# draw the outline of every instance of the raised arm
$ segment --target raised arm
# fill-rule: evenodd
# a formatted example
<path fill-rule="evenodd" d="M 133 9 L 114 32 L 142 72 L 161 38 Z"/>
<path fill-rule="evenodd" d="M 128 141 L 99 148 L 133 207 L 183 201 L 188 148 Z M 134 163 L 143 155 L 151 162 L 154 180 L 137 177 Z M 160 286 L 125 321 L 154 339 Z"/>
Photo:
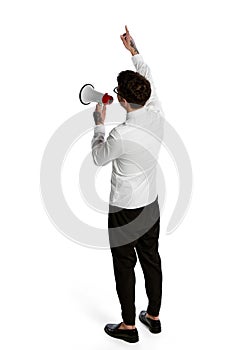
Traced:
<path fill-rule="evenodd" d="M 137 72 L 142 75 L 150 82 L 151 88 L 151 95 L 149 99 L 146 103 L 145 105 L 147 108 L 157 112 L 163 115 L 162 107 L 160 102 L 156 93 L 156 90 L 151 73 L 151 71 L 149 67 L 144 61 L 142 56 L 139 52 L 137 48 L 134 40 L 131 36 L 127 27 L 126 25 L 125 28 L 126 32 L 122 35 L 120 37 L 126 49 L 130 52 L 132 56 L 132 60 Z"/>

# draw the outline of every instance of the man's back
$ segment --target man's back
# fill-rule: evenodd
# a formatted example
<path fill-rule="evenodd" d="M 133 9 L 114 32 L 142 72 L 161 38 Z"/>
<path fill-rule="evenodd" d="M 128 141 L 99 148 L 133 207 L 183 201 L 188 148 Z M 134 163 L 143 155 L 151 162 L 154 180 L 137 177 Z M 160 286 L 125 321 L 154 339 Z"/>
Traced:
<path fill-rule="evenodd" d="M 109 204 L 125 208 L 136 208 L 144 206 L 154 201 L 157 197 L 156 178 L 158 153 L 160 149 L 163 132 L 164 119 L 161 114 L 157 113 L 145 106 L 137 110 L 127 113 L 125 122 L 115 127 L 112 131 L 117 137 L 121 139 L 122 145 L 122 154 L 117 158 L 113 160 L 111 184 L 111 191 L 109 200 Z"/>

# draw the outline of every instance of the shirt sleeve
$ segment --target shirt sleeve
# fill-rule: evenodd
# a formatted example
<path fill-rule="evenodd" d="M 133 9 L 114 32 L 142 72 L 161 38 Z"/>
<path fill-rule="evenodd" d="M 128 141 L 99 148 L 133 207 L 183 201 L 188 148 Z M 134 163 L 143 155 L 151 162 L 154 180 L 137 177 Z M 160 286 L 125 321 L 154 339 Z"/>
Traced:
<path fill-rule="evenodd" d="M 151 95 L 145 105 L 147 108 L 163 115 L 164 115 L 161 104 L 158 98 L 153 80 L 149 66 L 145 63 L 141 54 L 137 54 L 133 56 L 132 55 L 132 60 L 137 72 L 143 76 L 150 82 L 151 88 Z"/>
<path fill-rule="evenodd" d="M 112 129 L 107 138 L 104 142 L 105 136 L 105 126 L 103 125 L 96 125 L 94 129 L 94 135 L 91 142 L 92 150 L 92 155 L 94 163 L 98 166 L 102 166 L 107 164 L 111 161 L 117 158 L 122 154 L 123 154 L 123 143 L 120 135 L 116 129 L 116 128 Z"/>

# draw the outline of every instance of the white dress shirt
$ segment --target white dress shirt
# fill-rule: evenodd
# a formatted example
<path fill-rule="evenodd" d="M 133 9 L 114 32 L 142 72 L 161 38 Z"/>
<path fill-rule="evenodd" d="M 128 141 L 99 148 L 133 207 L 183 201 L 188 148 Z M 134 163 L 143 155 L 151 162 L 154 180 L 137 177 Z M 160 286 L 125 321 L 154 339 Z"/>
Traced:
<path fill-rule="evenodd" d="M 156 186 L 156 181 L 157 161 L 163 135 L 164 123 L 164 114 L 156 93 L 150 70 L 140 54 L 132 56 L 132 60 L 137 72 L 144 76 L 150 82 L 152 91 L 149 99 L 143 107 L 127 113 L 125 122 L 118 125 L 110 131 L 109 135 L 105 141 L 105 125 L 96 125 L 94 128 L 94 135 L 91 142 L 92 148 L 92 155 L 95 165 L 102 166 L 107 164 L 112 160 L 111 190 L 109 200 L 109 204 L 119 207 L 132 209 L 142 207 L 151 203 L 156 199 L 158 194 Z"/>

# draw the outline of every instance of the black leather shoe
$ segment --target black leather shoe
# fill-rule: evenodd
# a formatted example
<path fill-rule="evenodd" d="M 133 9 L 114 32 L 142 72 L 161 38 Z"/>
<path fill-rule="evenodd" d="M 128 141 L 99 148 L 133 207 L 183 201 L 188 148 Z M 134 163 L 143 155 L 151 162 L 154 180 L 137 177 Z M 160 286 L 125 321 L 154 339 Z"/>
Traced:
<path fill-rule="evenodd" d="M 139 341 L 139 338 L 137 329 L 128 330 L 118 329 L 122 323 L 122 322 L 118 324 L 107 324 L 104 329 L 107 334 L 112 337 L 119 339 L 121 339 L 130 343 L 134 343 Z"/>
<path fill-rule="evenodd" d="M 161 325 L 160 320 L 153 320 L 147 317 L 146 316 L 147 311 L 141 311 L 139 315 L 139 320 L 145 325 L 149 328 L 150 332 L 155 333 L 160 333 L 161 331 Z"/>

